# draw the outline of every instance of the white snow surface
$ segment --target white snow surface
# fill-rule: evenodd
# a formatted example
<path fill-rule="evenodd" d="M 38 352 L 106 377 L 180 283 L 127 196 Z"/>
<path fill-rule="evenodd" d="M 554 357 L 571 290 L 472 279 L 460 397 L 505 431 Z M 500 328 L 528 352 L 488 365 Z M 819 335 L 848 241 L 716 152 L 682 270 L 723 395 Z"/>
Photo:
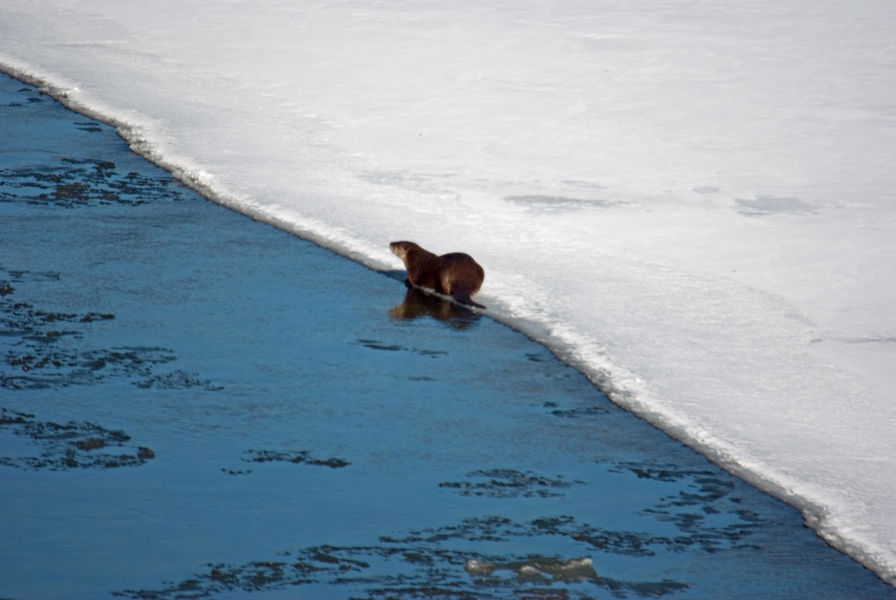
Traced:
<path fill-rule="evenodd" d="M 544 342 L 624 405 L 746 479 L 803 509 L 808 523 L 830 542 L 896 584 L 896 86 L 896 4 L 892 0 L 546 1 L 228 1 L 4 0 L 0 7 L 0 63 L 7 72 L 36 83 L 74 108 L 115 124 L 132 146 L 217 201 L 311 239 L 375 268 L 401 268 L 388 249 L 389 241 L 408 238 L 435 252 L 468 251 L 487 269 L 479 299 L 492 315 Z"/>

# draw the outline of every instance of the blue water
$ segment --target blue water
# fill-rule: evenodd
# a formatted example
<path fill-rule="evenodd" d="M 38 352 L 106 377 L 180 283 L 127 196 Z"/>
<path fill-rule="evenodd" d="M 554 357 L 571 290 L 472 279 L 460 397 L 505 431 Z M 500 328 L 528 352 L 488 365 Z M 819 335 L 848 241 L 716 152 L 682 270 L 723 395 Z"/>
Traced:
<path fill-rule="evenodd" d="M 21 83 L 0 75 L 0 429 L 0 598 L 195 598 L 199 597 L 320 598 L 896 598 L 896 590 L 804 528 L 799 512 L 738 480 L 613 404 L 577 372 L 525 337 L 489 319 L 404 288 L 400 274 L 374 272 L 282 232 L 208 202 L 131 152 L 110 128 L 73 113 Z"/>

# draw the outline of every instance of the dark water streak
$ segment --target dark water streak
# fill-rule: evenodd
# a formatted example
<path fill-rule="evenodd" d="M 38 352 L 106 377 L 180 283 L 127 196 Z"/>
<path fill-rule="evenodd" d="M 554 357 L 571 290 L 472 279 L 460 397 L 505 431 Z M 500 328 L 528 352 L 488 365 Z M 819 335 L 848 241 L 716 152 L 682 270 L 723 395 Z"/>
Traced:
<path fill-rule="evenodd" d="M 532 341 L 488 319 L 421 293 L 300 240 L 208 202 L 136 156 L 108 127 L 67 111 L 29 87 L 0 75 L 0 499 L 0 596 L 16 598 L 199 598 L 232 596 L 342 598 L 895 598 L 895 590 L 803 528 L 799 512 L 757 491 L 613 404 L 582 377 Z"/>

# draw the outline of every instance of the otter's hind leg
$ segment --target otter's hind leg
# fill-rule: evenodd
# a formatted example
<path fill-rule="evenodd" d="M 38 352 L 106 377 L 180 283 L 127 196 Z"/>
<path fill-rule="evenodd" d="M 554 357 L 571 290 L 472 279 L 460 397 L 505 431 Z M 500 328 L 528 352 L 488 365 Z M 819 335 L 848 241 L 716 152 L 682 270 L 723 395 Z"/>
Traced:
<path fill-rule="evenodd" d="M 486 307 L 472 300 L 469 294 L 465 291 L 460 290 L 456 290 L 451 296 L 458 302 L 465 305 L 485 309 Z"/>

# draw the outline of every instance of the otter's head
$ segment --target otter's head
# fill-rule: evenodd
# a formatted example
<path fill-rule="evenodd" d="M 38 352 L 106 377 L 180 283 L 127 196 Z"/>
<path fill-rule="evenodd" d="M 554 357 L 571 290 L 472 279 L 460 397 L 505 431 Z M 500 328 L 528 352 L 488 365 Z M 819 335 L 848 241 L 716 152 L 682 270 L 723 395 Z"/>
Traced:
<path fill-rule="evenodd" d="M 390 243 L 390 250 L 404 262 L 409 251 L 420 247 L 416 244 L 408 241 L 396 241 Z"/>

